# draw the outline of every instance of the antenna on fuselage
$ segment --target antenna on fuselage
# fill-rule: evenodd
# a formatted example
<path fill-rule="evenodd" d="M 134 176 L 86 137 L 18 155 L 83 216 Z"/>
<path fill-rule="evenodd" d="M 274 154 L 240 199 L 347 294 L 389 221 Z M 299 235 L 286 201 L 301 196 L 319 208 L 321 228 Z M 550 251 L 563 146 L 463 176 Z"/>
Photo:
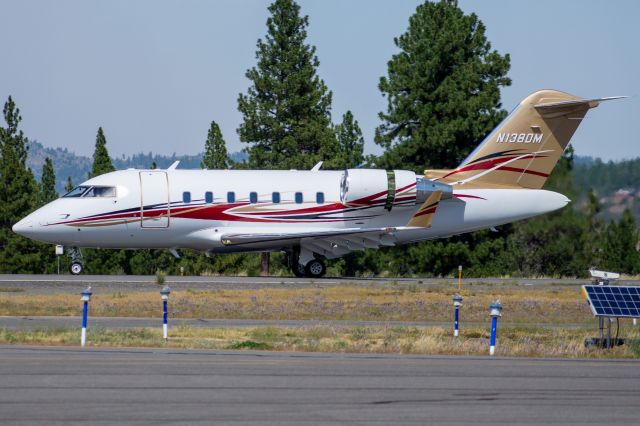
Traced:
<path fill-rule="evenodd" d="M 180 162 L 180 160 L 177 160 L 168 167 L 167 170 L 173 170 L 177 169 L 178 166 Z"/>
<path fill-rule="evenodd" d="M 323 163 L 323 161 L 321 161 L 317 163 L 311 170 L 313 172 L 319 171 Z"/>

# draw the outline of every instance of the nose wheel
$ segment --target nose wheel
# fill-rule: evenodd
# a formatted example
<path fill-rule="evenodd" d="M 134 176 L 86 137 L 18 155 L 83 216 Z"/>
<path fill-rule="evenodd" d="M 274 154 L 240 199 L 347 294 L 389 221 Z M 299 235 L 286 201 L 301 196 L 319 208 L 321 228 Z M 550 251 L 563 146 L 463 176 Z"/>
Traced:
<path fill-rule="evenodd" d="M 84 268 L 82 264 L 78 262 L 71 263 L 70 270 L 71 274 L 76 275 L 78 275 L 82 273 Z"/>
<path fill-rule="evenodd" d="M 79 275 L 84 271 L 84 267 L 81 253 L 78 247 L 71 247 L 69 250 L 69 254 L 71 258 L 70 273 L 74 275 Z"/>

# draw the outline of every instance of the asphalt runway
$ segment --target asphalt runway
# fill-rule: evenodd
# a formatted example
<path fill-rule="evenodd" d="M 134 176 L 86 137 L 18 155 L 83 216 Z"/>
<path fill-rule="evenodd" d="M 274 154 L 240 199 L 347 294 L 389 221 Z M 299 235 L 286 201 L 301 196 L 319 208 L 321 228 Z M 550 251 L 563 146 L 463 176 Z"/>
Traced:
<path fill-rule="evenodd" d="M 455 285 L 457 279 L 429 278 L 334 278 L 315 279 L 284 277 L 245 277 L 225 276 L 221 277 L 205 276 L 168 276 L 165 283 L 172 288 L 200 290 L 223 289 L 295 288 L 326 287 L 345 285 L 355 286 L 382 287 L 404 285 L 416 286 L 420 288 Z M 33 275 L 19 274 L 13 275 L 5 274 L 0 276 L 0 291 L 4 292 L 17 291 L 36 294 L 40 293 L 79 292 L 88 286 L 92 286 L 94 292 L 105 292 L 158 291 L 160 287 L 155 282 L 155 276 L 101 275 Z M 589 279 L 510 279 L 488 278 L 465 278 L 461 281 L 463 286 L 471 284 L 476 285 L 560 286 L 571 285 L 576 286 L 589 283 Z M 618 281 L 622 284 L 638 285 L 640 281 Z"/>
<path fill-rule="evenodd" d="M 568 360 L 378 355 L 139 349 L 60 348 L 0 346 L 0 421 L 4 424 L 155 424 L 312 425 L 335 424 L 389 425 L 432 424 L 637 424 L 640 401 L 640 362 L 632 360 Z"/>

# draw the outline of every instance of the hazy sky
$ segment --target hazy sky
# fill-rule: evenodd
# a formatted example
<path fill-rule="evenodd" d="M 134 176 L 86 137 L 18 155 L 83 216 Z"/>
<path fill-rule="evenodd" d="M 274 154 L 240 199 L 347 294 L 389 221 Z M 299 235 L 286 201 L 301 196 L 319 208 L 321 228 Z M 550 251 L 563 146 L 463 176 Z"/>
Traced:
<path fill-rule="evenodd" d="M 255 64 L 256 40 L 265 36 L 268 1 L 249 0 L 207 1 L 64 1 L 0 0 L 2 49 L 0 56 L 0 102 L 12 95 L 22 111 L 25 134 L 49 147 L 65 147 L 82 155 L 91 155 L 98 126 L 104 127 L 111 156 L 141 152 L 193 154 L 202 151 L 211 119 L 220 124 L 230 152 L 243 148 L 235 132 L 242 118 L 237 109 L 237 96 L 249 86 L 244 72 Z M 630 99 L 609 102 L 591 111 L 572 141 L 577 153 L 609 159 L 640 157 L 640 140 L 633 129 L 640 117 L 640 39 L 637 27 L 640 17 L 640 1 L 535 0 L 530 2 L 505 0 L 481 1 L 460 1 L 463 11 L 476 13 L 486 25 L 488 38 L 499 53 L 510 53 L 512 86 L 503 90 L 503 105 L 508 111 L 529 93 L 542 88 L 556 88 L 584 97 L 631 95 Z M 366 135 L 367 153 L 380 151 L 371 139 L 379 122 L 377 114 L 387 106 L 377 87 L 380 76 L 386 75 L 386 63 L 396 50 L 392 38 L 403 33 L 419 1 L 300 0 L 303 13 L 310 16 L 309 42 L 315 45 L 320 62 L 319 73 L 333 93 L 333 121 L 338 122 L 345 111 L 351 109 Z"/>

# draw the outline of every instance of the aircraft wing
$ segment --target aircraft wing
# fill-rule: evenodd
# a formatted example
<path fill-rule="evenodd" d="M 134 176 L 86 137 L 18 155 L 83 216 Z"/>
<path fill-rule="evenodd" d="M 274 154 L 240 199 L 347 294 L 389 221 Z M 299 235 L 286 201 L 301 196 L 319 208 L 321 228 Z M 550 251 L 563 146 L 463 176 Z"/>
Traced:
<path fill-rule="evenodd" d="M 328 230 L 263 233 L 228 233 L 221 236 L 222 245 L 230 246 L 245 247 L 249 249 L 256 249 L 274 247 L 285 247 L 295 245 L 299 245 L 312 251 L 323 255 L 328 258 L 340 257 L 350 252 L 367 248 L 378 248 L 382 246 L 395 246 L 395 234 L 399 231 L 407 229 L 416 229 L 412 227 L 386 227 L 384 228 L 349 228 Z"/>

